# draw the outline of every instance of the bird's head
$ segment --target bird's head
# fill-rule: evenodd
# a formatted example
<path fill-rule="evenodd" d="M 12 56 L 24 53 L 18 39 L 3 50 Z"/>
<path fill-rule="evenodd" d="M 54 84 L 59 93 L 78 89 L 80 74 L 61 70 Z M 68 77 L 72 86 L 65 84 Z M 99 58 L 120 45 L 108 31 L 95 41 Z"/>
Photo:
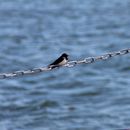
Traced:
<path fill-rule="evenodd" d="M 66 59 L 69 55 L 65 53 L 64 54 L 63 52 L 62 57 L 66 57 Z"/>

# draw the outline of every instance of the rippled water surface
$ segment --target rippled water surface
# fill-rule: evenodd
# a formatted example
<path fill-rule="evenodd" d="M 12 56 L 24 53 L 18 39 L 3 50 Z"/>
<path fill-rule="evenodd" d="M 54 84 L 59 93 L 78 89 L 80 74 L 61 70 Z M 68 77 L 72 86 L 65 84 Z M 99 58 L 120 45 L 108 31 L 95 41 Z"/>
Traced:
<path fill-rule="evenodd" d="M 72 68 L 63 68 L 45 73 L 17 78 L 2 80 L 0 80 L 0 130 L 114 130 L 120 128 L 130 128 L 130 55 L 117 57 L 107 61 L 104 61 L 89 65 L 82 65 Z M 84 58 L 90 56 L 97 56 L 112 51 L 119 50 L 130 47 L 130 0 L 49 0 L 0 0 L 0 72 L 10 72 L 44 66 L 50 63 L 64 51 L 70 55 L 70 60 L 74 60 Z"/>

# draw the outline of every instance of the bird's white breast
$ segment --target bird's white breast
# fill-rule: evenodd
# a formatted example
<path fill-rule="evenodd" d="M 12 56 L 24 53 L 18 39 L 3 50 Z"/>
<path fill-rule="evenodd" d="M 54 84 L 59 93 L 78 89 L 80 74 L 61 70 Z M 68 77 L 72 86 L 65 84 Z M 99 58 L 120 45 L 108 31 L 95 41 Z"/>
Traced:
<path fill-rule="evenodd" d="M 58 64 L 60 65 L 64 65 L 68 62 L 67 61 L 65 57 L 63 61 Z"/>

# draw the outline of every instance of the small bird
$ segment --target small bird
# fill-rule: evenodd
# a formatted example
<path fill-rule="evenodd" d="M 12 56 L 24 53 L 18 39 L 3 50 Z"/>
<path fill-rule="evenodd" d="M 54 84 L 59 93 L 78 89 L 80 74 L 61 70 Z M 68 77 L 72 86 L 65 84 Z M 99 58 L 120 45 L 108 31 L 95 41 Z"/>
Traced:
<path fill-rule="evenodd" d="M 64 52 L 61 56 L 52 63 L 49 65 L 48 66 L 48 67 L 53 69 L 54 68 L 64 65 L 68 62 L 68 57 L 69 55 L 65 53 Z"/>

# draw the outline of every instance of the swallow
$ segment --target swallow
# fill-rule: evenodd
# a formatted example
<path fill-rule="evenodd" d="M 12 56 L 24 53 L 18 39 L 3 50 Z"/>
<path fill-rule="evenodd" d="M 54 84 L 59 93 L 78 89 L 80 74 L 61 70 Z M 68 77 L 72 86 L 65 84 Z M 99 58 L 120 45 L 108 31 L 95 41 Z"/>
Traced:
<path fill-rule="evenodd" d="M 64 52 L 61 56 L 52 63 L 49 65 L 48 66 L 48 67 L 53 69 L 54 68 L 64 65 L 68 62 L 68 57 L 69 55 L 65 53 Z"/>

